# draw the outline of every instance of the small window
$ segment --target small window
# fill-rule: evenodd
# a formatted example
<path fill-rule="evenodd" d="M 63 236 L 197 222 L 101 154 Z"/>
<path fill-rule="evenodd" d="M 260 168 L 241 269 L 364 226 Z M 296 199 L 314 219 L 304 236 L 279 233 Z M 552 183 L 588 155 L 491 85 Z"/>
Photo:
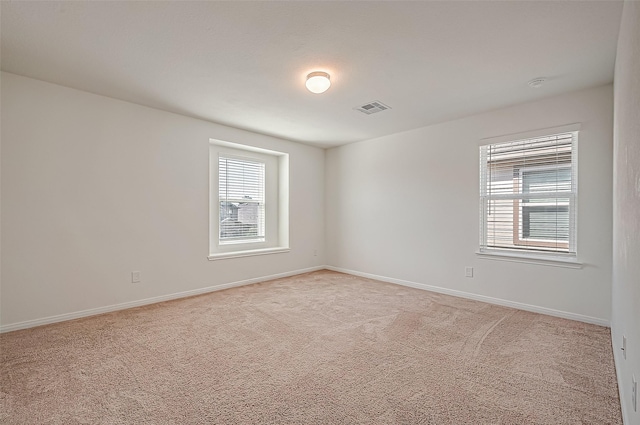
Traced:
<path fill-rule="evenodd" d="M 215 260 L 243 256 L 258 255 L 289 251 L 289 170 L 289 154 L 218 140 L 210 140 L 209 158 L 210 162 L 210 203 L 209 260 Z"/>
<path fill-rule="evenodd" d="M 480 147 L 480 156 L 481 252 L 496 251 L 576 256 L 577 160 L 577 131 L 527 139 L 488 144 Z"/>
<path fill-rule="evenodd" d="M 264 242 L 265 238 L 265 163 L 253 160 L 220 156 L 218 161 L 219 185 L 218 191 L 220 204 L 219 223 L 219 244 L 237 243 Z"/>

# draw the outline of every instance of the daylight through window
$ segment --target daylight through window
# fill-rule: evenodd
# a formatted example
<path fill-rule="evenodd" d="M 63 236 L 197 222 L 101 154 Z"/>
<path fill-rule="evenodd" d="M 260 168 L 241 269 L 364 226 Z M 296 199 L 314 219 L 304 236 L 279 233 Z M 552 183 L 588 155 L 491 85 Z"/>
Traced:
<path fill-rule="evenodd" d="M 576 255 L 577 152 L 577 132 L 569 132 L 555 135 L 486 145 L 480 148 L 481 251 L 498 250 Z"/>
<path fill-rule="evenodd" d="M 265 240 L 265 164 L 258 161 L 220 156 L 218 164 L 219 178 L 219 240 L 221 244 L 255 242 L 261 242 Z"/>

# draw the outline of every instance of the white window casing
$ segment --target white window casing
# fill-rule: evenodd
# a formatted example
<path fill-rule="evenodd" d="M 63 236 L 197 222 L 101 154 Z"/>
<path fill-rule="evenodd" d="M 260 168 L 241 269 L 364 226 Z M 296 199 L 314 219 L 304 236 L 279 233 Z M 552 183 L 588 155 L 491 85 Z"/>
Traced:
<path fill-rule="evenodd" d="M 210 169 L 209 256 L 210 260 L 285 252 L 289 251 L 289 191 L 288 154 L 219 140 L 211 140 L 209 149 Z"/>
<path fill-rule="evenodd" d="M 577 206 L 578 136 L 579 124 L 483 140 L 480 147 L 480 245 L 479 254 L 488 255 L 511 256 L 518 258 L 577 262 Z"/>

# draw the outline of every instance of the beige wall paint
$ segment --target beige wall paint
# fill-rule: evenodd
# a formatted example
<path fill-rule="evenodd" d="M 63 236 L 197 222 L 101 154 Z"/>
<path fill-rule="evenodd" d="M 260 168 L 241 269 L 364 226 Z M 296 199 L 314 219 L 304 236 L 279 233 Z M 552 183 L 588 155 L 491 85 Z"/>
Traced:
<path fill-rule="evenodd" d="M 140 106 L 7 73 L 2 73 L 2 217 L 2 252 L 3 256 L 1 322 L 3 326 L 249 279 L 324 265 L 324 150 Z M 253 257 L 208 261 L 209 138 L 245 144 L 290 154 L 290 252 Z M 133 270 L 141 271 L 142 283 L 131 284 Z"/>
<path fill-rule="evenodd" d="M 624 7 L 618 45 L 615 72 L 614 132 L 613 251 L 612 330 L 612 335 L 623 413 L 626 425 L 640 425 L 640 403 L 637 411 L 633 411 L 631 400 L 631 380 L 633 374 L 640 381 L 640 3 L 633 1 L 626 1 Z M 627 337 L 627 355 L 625 360 L 621 348 L 623 334 Z"/>
<path fill-rule="evenodd" d="M 327 152 L 326 179 L 327 260 L 330 266 L 472 294 L 553 310 L 589 321 L 608 323 L 610 319 L 611 282 L 612 158 L 612 85 L 606 85 L 376 139 L 331 149 Z M 578 257 L 586 265 L 580 270 L 538 265 L 479 259 L 476 255 L 479 237 L 479 139 L 569 124 L 582 123 L 579 146 Z M 465 266 L 475 267 L 474 278 L 465 278 Z"/>

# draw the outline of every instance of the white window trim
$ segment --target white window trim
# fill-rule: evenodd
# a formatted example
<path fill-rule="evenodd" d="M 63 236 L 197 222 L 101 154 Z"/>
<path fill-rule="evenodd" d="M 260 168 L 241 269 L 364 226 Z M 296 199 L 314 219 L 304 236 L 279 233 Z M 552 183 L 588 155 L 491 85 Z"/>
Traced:
<path fill-rule="evenodd" d="M 263 249 L 256 249 L 223 253 L 211 254 L 207 257 L 211 261 L 231 258 L 235 258 L 261 255 L 281 253 L 289 252 L 291 248 L 267 248 Z"/>
<path fill-rule="evenodd" d="M 560 252 L 526 251 L 514 250 L 506 248 L 495 248 L 481 247 L 475 254 L 481 259 L 497 260 L 531 264 L 536 264 L 560 267 L 579 269 L 583 267 L 583 263 L 578 260 L 577 243 L 578 245 L 577 223 L 569 223 L 575 230 L 576 234 L 574 235 L 575 253 L 569 253 L 565 254 Z M 500 143 L 509 142 L 514 142 L 543 137 L 550 137 L 558 134 L 579 132 L 581 128 L 581 123 L 574 123 L 566 125 L 498 136 L 482 139 L 479 141 L 478 146 L 483 146 Z M 485 225 L 482 214 L 480 218 L 481 234 L 481 238 L 484 239 Z M 577 145 L 572 151 L 572 163 L 577 164 Z M 572 207 L 576 208 L 575 214 L 570 214 L 571 219 L 577 221 L 578 212 L 577 204 Z M 575 204 L 577 200 L 574 194 L 569 201 Z M 576 188 L 578 183 L 578 170 L 575 170 Z"/>
<path fill-rule="evenodd" d="M 290 251 L 289 244 L 289 157 L 287 153 L 214 139 L 210 139 L 209 148 L 209 159 L 210 163 L 209 174 L 209 251 L 208 260 L 213 260 L 279 253 Z M 276 179 L 272 180 L 272 184 L 266 183 L 269 187 L 265 187 L 265 192 L 272 192 L 272 196 L 275 202 L 269 203 L 276 206 L 271 212 L 276 211 L 275 216 L 267 217 L 267 221 L 271 219 L 275 223 L 270 232 L 266 234 L 266 240 L 262 242 L 228 243 L 219 243 L 219 226 L 218 159 L 220 155 L 225 156 L 233 156 L 248 159 L 264 157 L 271 157 L 268 161 L 273 163 Z M 265 204 L 269 201 L 265 198 Z"/>
<path fill-rule="evenodd" d="M 481 259 L 496 260 L 530 264 L 536 264 L 577 269 L 581 269 L 584 265 L 576 256 L 570 255 L 565 256 L 546 254 L 538 254 L 527 252 L 526 253 L 507 249 L 489 249 L 491 250 L 476 251 L 476 255 Z"/>
<path fill-rule="evenodd" d="M 481 139 L 478 146 L 481 146 L 505 142 L 512 142 L 542 137 L 552 136 L 564 133 L 575 132 L 580 131 L 581 126 L 580 122 L 567 125 L 528 131 L 526 132 L 515 133 Z"/>

